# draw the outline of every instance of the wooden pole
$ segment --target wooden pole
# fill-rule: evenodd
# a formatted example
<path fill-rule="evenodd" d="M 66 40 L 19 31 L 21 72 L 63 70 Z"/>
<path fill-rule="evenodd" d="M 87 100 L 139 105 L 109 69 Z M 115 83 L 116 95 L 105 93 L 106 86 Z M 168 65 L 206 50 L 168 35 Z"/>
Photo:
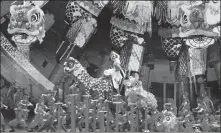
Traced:
<path fill-rule="evenodd" d="M 174 103 L 177 107 L 177 85 L 180 83 L 178 82 L 174 82 Z"/>
<path fill-rule="evenodd" d="M 61 130 L 61 118 L 60 120 L 61 116 L 61 107 L 62 103 L 59 102 L 57 103 L 56 104 L 58 108 L 57 121 L 58 119 L 58 132 L 62 131 Z"/>
<path fill-rule="evenodd" d="M 166 78 L 168 77 L 162 77 L 163 79 L 163 106 L 166 102 Z"/>
<path fill-rule="evenodd" d="M 184 82 L 181 82 L 181 92 L 183 95 L 184 91 Z"/>
<path fill-rule="evenodd" d="M 191 109 L 193 106 L 193 88 L 192 79 L 193 78 L 189 77 L 189 82 L 190 86 L 189 90 L 190 94 L 190 100 L 191 102 L 190 101 L 191 105 Z"/>
<path fill-rule="evenodd" d="M 103 100 L 104 102 L 104 99 L 103 98 L 99 98 L 100 108 L 99 110 L 103 110 L 104 104 Z"/>
<path fill-rule="evenodd" d="M 75 103 L 76 99 L 75 101 L 77 95 L 78 97 L 78 94 L 70 94 L 71 98 L 71 132 L 76 132 L 76 105 Z"/>
<path fill-rule="evenodd" d="M 119 105 L 122 103 L 120 102 L 114 102 L 115 105 L 116 103 L 116 115 L 115 128 L 115 132 L 119 132 L 119 125 L 118 127 L 119 121 Z"/>
<path fill-rule="evenodd" d="M 65 103 L 65 79 L 67 78 L 64 78 L 62 82 L 62 87 L 63 91 L 62 92 L 62 102 Z"/>
<path fill-rule="evenodd" d="M 147 125 L 148 126 L 147 124 L 148 120 L 148 119 L 147 115 L 148 117 L 148 110 L 149 109 L 145 108 L 145 131 L 149 130 L 148 129 Z"/>
<path fill-rule="evenodd" d="M 83 95 L 84 98 L 85 96 L 85 102 L 86 106 L 85 113 L 85 126 L 86 132 L 89 132 L 89 99 L 90 95 Z"/>
<path fill-rule="evenodd" d="M 208 97 L 211 99 L 212 98 L 211 95 L 211 87 L 205 87 L 205 89 L 206 89 L 208 93 Z"/>
<path fill-rule="evenodd" d="M 29 84 L 30 88 L 30 98 L 34 97 L 33 96 L 33 85 L 31 84 Z"/>
<path fill-rule="evenodd" d="M 109 110 L 107 110 L 107 115 L 106 113 L 107 117 L 106 119 L 107 121 L 106 128 L 107 132 L 110 132 L 110 125 L 109 125 L 111 120 L 110 120 L 109 116 L 110 114 Z M 108 109 L 109 107 L 109 103 L 110 101 L 105 100 L 106 108 Z"/>
<path fill-rule="evenodd" d="M 116 101 L 120 101 L 120 99 L 121 95 L 119 94 L 115 94 L 117 95 L 113 95 L 116 97 Z"/>
<path fill-rule="evenodd" d="M 139 116 L 140 118 L 139 113 L 139 108 L 136 108 L 136 127 L 138 133 L 139 131 L 140 123 L 140 119 Z"/>
<path fill-rule="evenodd" d="M 131 120 L 130 127 L 130 132 L 134 132 L 134 108 L 135 104 L 131 104 L 130 106 L 131 114 L 131 119 L 130 122 Z"/>
<path fill-rule="evenodd" d="M 121 95 L 119 94 L 114 95 L 116 98 L 116 102 L 120 102 L 120 99 Z M 118 107 L 120 111 L 121 108 L 121 105 L 117 105 L 120 107 Z"/>
<path fill-rule="evenodd" d="M 106 111 L 99 111 L 100 115 L 100 132 L 105 132 L 104 119 L 104 113 L 108 112 Z"/>
<path fill-rule="evenodd" d="M 194 83 L 195 91 L 196 95 L 198 95 L 198 89 L 196 81 L 196 76 L 193 76 Z"/>
<path fill-rule="evenodd" d="M 184 82 L 179 83 L 181 84 L 181 88 L 179 92 L 179 104 L 180 106 L 183 101 L 182 96 L 184 93 L 183 94 L 184 90 Z"/>
<path fill-rule="evenodd" d="M 205 84 L 204 83 L 200 83 L 200 95 L 202 95 L 202 92 L 205 92 L 205 85 L 204 87 Z"/>
<path fill-rule="evenodd" d="M 148 68 L 148 75 L 147 86 L 147 90 L 149 93 L 149 88 L 150 76 L 150 72 L 151 70 L 149 66 Z"/>
<path fill-rule="evenodd" d="M 58 101 L 60 97 L 59 96 L 60 91 L 59 90 L 59 83 L 56 83 L 56 87 L 57 91 L 56 100 L 55 98 L 56 102 Z"/>
<path fill-rule="evenodd" d="M 93 132 L 96 132 L 96 109 L 97 111 L 96 107 L 99 100 L 92 100 L 90 101 L 94 104 L 93 108 L 94 106 L 93 119 L 93 123 L 92 128 L 93 126 Z"/>

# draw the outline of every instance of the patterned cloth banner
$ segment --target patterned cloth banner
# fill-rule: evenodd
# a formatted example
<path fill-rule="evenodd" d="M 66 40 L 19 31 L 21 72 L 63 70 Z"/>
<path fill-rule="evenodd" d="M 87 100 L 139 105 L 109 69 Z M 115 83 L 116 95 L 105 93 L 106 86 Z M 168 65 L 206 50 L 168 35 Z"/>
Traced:
<path fill-rule="evenodd" d="M 142 46 L 138 44 L 132 44 L 132 46 L 130 47 L 128 46 L 124 47 L 124 48 L 121 53 L 121 57 L 122 67 L 126 69 L 127 70 L 139 72 L 142 64 L 143 54 L 144 50 L 143 46 Z"/>
<path fill-rule="evenodd" d="M 188 52 L 189 50 L 190 64 L 190 72 L 191 76 L 200 75 L 204 74 L 206 70 L 206 65 L 207 49 L 203 49 L 189 48 Z"/>
<path fill-rule="evenodd" d="M 219 43 L 218 43 L 211 45 L 208 49 L 208 61 L 209 65 L 214 65 L 214 64 L 219 62 L 220 60 L 220 49 L 221 47 Z"/>

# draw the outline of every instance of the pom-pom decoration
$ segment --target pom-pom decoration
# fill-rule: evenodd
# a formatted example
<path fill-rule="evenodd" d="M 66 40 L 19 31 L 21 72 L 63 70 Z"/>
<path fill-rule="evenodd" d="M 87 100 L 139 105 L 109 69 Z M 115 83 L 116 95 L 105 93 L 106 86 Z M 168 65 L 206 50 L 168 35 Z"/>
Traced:
<path fill-rule="evenodd" d="M 124 81 L 124 86 L 125 84 L 126 88 L 125 96 L 129 97 L 128 98 L 128 104 L 132 104 L 137 103 L 135 104 L 139 107 L 140 106 L 146 108 L 156 108 L 157 106 L 157 101 L 155 97 L 152 93 L 145 91 L 142 86 L 142 82 L 138 80 L 131 76 L 130 75 L 129 79 Z"/>

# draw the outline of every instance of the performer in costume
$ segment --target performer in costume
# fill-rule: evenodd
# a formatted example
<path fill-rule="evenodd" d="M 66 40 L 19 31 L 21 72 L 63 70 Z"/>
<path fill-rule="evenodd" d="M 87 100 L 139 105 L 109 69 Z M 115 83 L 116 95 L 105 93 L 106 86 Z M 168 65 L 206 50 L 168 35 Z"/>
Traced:
<path fill-rule="evenodd" d="M 137 107 L 138 106 L 144 108 L 157 108 L 157 101 L 155 97 L 152 93 L 148 92 L 147 91 L 143 89 L 142 83 L 139 79 L 139 77 L 138 73 L 134 73 L 133 76 L 129 76 L 129 79 L 124 80 L 123 84 L 124 84 L 126 89 L 125 94 L 125 95 L 128 99 L 127 100 L 128 104 L 135 103 Z"/>
<path fill-rule="evenodd" d="M 53 125 L 56 119 L 50 112 L 50 109 L 46 109 L 46 113 L 44 114 L 43 121 L 41 122 L 43 122 L 37 131 L 37 132 L 41 132 L 45 130 L 49 131 L 50 129 L 52 132 L 56 132 L 56 130 L 54 126 Z"/>
<path fill-rule="evenodd" d="M 175 104 L 174 99 L 170 98 L 167 100 L 168 105 L 164 104 L 167 106 L 170 106 L 165 108 L 167 108 L 172 112 L 173 112 L 176 117 L 177 115 L 177 108 Z"/>
<path fill-rule="evenodd" d="M 206 103 L 201 99 L 198 98 L 197 101 L 197 106 L 198 104 L 197 108 L 193 109 L 193 112 L 197 114 L 197 116 L 196 116 L 198 120 L 197 121 L 198 123 L 202 122 L 203 118 L 205 114 L 206 109 L 207 107 L 206 108 Z"/>
<path fill-rule="evenodd" d="M 162 112 L 163 113 L 164 113 L 168 111 L 172 111 L 172 103 L 166 103 L 164 104 L 164 108 Z"/>
<path fill-rule="evenodd" d="M 171 111 L 167 111 L 163 112 L 164 117 L 161 124 L 161 122 L 159 122 L 157 126 L 158 126 L 159 131 L 164 132 L 177 132 L 178 130 L 178 122 L 177 118 L 173 112 Z"/>
<path fill-rule="evenodd" d="M 207 92 L 203 92 L 202 94 L 202 98 L 206 105 L 206 107 L 207 107 L 205 112 L 211 114 L 215 111 L 213 103 L 207 94 Z"/>
<path fill-rule="evenodd" d="M 159 112 L 156 108 L 154 109 L 153 107 L 150 111 L 150 116 L 151 116 L 149 120 L 148 118 L 147 126 L 148 124 L 148 128 L 150 132 L 157 132 L 158 131 L 157 124 L 159 122 L 161 122 L 164 116 L 163 113 Z"/>
<path fill-rule="evenodd" d="M 45 105 L 48 105 L 49 102 L 54 102 L 55 100 L 55 98 L 54 98 L 56 94 L 56 91 L 51 90 L 47 90 L 49 91 L 45 94 L 42 94 L 41 97 L 42 98 L 44 99 Z"/>
<path fill-rule="evenodd" d="M 15 94 L 14 95 L 14 101 L 15 105 L 18 105 L 19 103 L 23 98 L 24 94 L 24 90 L 25 88 L 18 87 Z"/>
<path fill-rule="evenodd" d="M 14 119 L 8 123 L 10 128 L 12 129 L 8 132 L 13 132 L 16 130 L 13 128 L 19 126 L 25 129 L 26 131 L 28 127 L 27 126 L 25 119 L 23 117 L 24 111 L 21 106 L 18 106 L 18 107 L 14 109 L 15 113 L 15 119 Z"/>
<path fill-rule="evenodd" d="M 29 106 L 33 106 L 33 104 L 29 102 L 29 97 L 26 93 L 24 96 L 24 99 L 19 102 L 18 105 L 19 106 L 21 106 L 24 111 L 23 117 L 26 121 L 27 120 L 29 111 L 28 108 Z"/>
<path fill-rule="evenodd" d="M 67 116 L 66 114 L 66 125 L 68 125 L 68 127 L 71 123 L 71 103 L 70 99 L 66 98 L 65 100 L 65 104 L 62 105 L 62 107 L 66 112 Z M 77 113 L 77 112 L 76 111 L 76 113 Z"/>
<path fill-rule="evenodd" d="M 180 116 L 184 111 L 185 110 L 190 110 L 190 102 L 188 98 L 188 94 L 186 93 L 184 93 L 183 96 L 183 101 L 179 108 L 178 116 L 179 115 Z"/>
<path fill-rule="evenodd" d="M 32 132 L 34 128 L 38 127 L 36 126 L 40 127 L 41 126 L 43 121 L 42 120 L 46 112 L 44 111 L 49 108 L 44 104 L 44 99 L 42 97 L 38 100 L 40 101 L 36 104 L 36 106 L 34 110 L 35 115 L 33 120 L 32 121 L 29 126 L 30 130 L 30 132 Z"/>
<path fill-rule="evenodd" d="M 179 131 L 182 132 L 192 132 L 194 131 L 192 127 L 194 122 L 195 122 L 192 112 L 190 110 L 184 109 L 183 112 L 180 112 L 180 117 L 178 118 L 179 122 Z"/>
<path fill-rule="evenodd" d="M 215 113 L 215 118 L 220 125 L 220 118 L 221 106 L 219 105 L 218 109 Z"/>
<path fill-rule="evenodd" d="M 112 51 L 110 55 L 110 58 L 113 63 L 112 66 L 112 68 L 104 71 L 104 75 L 107 76 L 111 76 L 112 82 L 114 89 L 116 89 L 118 93 L 120 93 L 120 89 L 119 91 L 120 87 L 119 89 L 121 83 L 123 79 L 125 76 L 124 70 L 122 68 L 120 64 L 121 64 L 120 59 L 119 53 L 118 55 L 116 52 Z"/>
<path fill-rule="evenodd" d="M 7 100 L 7 106 L 8 104 L 10 109 L 11 109 L 15 107 L 15 102 L 14 95 L 16 92 L 16 82 L 12 82 L 12 83 L 8 90 L 6 98 Z"/>
<path fill-rule="evenodd" d="M 0 107 L 1 107 L 0 111 L 1 117 L 1 131 L 0 129 L 1 132 L 5 132 L 5 123 L 4 118 L 1 112 L 2 109 L 5 108 L 3 109 L 8 109 L 8 107 L 2 103 L 3 99 L 3 97 L 1 97 Z"/>
<path fill-rule="evenodd" d="M 55 103 L 56 102 L 51 101 L 49 104 L 50 106 L 49 105 L 50 114 L 56 119 L 53 121 L 58 121 L 58 119 L 62 120 L 61 121 L 61 126 L 64 131 L 67 132 L 67 129 L 65 128 L 66 122 L 66 117 L 67 119 L 66 114 L 66 113 L 62 108 L 61 106 L 60 111 L 60 117 L 61 118 L 57 118 L 58 114 L 58 108 Z M 54 125 L 52 124 L 55 122 L 52 121 L 50 122 L 54 122 L 50 124 Z"/>

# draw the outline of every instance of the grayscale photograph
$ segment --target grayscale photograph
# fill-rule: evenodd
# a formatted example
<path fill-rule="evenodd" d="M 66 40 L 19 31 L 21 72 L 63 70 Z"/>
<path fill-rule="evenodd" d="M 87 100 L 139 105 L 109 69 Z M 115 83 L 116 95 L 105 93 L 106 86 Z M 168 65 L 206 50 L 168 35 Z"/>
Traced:
<path fill-rule="evenodd" d="M 1 5 L 1 68 L 0 105 L 1 123 L 0 132 L 220 132 L 221 86 L 221 74 L 220 70 L 221 56 L 221 31 L 220 0 L 115 0 L 2 0 Z"/>

